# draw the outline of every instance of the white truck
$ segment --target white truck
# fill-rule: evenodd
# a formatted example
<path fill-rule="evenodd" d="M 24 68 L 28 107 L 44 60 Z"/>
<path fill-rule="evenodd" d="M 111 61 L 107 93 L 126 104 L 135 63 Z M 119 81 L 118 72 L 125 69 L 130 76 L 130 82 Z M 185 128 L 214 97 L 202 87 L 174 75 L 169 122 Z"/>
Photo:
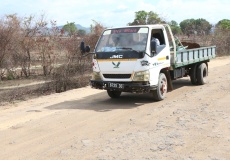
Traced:
<path fill-rule="evenodd" d="M 98 89 L 105 89 L 111 98 L 119 98 L 122 92 L 141 93 L 151 93 L 154 100 L 159 101 L 165 98 L 167 91 L 173 90 L 172 81 L 186 76 L 190 76 L 191 83 L 195 85 L 202 85 L 206 83 L 206 78 L 208 75 L 208 62 L 217 55 L 215 54 L 216 48 L 215 46 L 204 47 L 192 49 L 186 49 L 187 46 L 183 46 L 173 35 L 169 25 L 165 24 L 158 24 L 154 25 L 147 25 L 129 26 L 118 28 L 112 28 L 104 30 L 95 47 L 93 54 L 93 71 L 92 78 L 90 81 L 92 87 Z M 81 42 L 81 46 L 80 47 L 83 54 L 90 52 L 90 47 Z M 159 39 L 159 45 L 154 39 Z"/>

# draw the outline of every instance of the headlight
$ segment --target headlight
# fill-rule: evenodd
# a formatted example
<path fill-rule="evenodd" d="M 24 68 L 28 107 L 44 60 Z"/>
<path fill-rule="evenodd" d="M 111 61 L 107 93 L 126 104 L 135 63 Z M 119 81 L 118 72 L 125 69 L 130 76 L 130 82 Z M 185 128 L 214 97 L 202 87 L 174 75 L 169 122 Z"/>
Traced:
<path fill-rule="evenodd" d="M 93 72 L 92 75 L 92 80 L 101 80 L 100 72 Z"/>
<path fill-rule="evenodd" d="M 148 70 L 146 71 L 135 72 L 133 79 L 133 81 L 149 81 L 149 76 L 150 78 L 149 71 Z"/>

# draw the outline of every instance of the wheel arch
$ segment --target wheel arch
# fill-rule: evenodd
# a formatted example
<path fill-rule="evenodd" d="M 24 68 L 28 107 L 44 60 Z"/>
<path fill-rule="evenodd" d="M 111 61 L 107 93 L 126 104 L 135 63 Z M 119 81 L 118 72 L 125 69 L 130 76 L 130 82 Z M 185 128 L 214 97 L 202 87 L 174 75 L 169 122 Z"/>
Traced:
<path fill-rule="evenodd" d="M 164 73 L 167 79 L 167 83 L 168 87 L 167 90 L 168 92 L 173 90 L 172 80 L 170 75 L 169 68 L 165 68 L 161 69 L 159 74 L 162 73 Z"/>

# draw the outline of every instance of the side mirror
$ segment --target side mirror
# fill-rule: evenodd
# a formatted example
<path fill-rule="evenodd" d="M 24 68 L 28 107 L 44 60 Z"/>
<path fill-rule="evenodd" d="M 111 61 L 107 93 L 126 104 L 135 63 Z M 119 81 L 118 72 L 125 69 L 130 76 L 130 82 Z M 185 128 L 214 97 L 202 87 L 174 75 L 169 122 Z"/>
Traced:
<path fill-rule="evenodd" d="M 87 45 L 85 48 L 85 52 L 90 52 L 90 46 Z"/>
<path fill-rule="evenodd" d="M 80 44 L 80 49 L 82 54 L 84 54 L 86 52 L 90 52 L 90 46 L 86 46 L 86 48 L 83 40 Z"/>
<path fill-rule="evenodd" d="M 152 40 L 150 45 L 151 51 L 152 54 L 153 52 L 156 53 L 157 45 L 156 41 Z"/>
<path fill-rule="evenodd" d="M 84 41 L 83 40 L 80 44 L 80 49 L 82 54 L 85 53 Z"/>

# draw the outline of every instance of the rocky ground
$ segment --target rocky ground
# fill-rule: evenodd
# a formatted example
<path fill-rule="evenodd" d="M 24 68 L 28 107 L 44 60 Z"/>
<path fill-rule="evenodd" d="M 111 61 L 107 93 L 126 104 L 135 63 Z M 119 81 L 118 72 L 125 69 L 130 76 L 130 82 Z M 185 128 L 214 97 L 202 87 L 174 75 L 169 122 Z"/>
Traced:
<path fill-rule="evenodd" d="M 188 78 L 184 78 L 173 82 L 175 90 L 167 94 L 167 98 L 163 101 L 155 102 L 151 99 L 151 95 L 143 94 L 145 95 L 124 93 L 119 99 L 110 99 L 105 91 L 92 89 L 88 87 L 72 90 L 63 93 L 50 95 L 37 98 L 0 107 L 0 158 L 6 160 L 26 160 L 41 159 L 45 160 L 70 159 L 100 160 L 127 159 L 137 160 L 144 159 L 189 160 L 230 160 L 230 57 L 223 57 L 212 60 L 209 64 L 209 81 L 206 85 L 198 86 L 192 86 Z"/>

